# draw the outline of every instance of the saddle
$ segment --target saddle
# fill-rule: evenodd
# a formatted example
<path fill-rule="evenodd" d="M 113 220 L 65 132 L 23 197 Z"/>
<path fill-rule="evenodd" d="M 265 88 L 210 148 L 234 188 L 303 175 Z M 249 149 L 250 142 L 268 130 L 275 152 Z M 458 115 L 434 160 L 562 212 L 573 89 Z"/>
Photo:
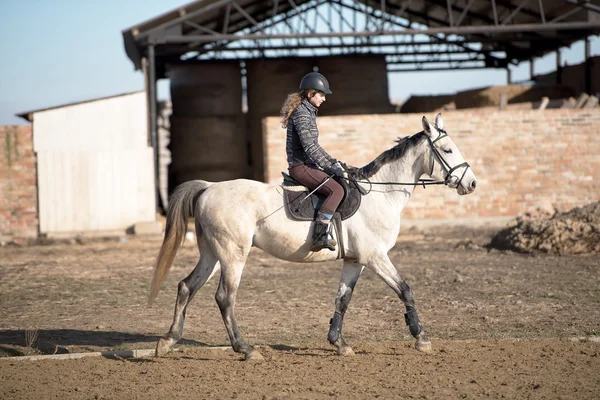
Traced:
<path fill-rule="evenodd" d="M 282 171 L 283 179 L 282 187 L 284 190 L 284 205 L 288 216 L 295 220 L 308 221 L 314 221 L 316 217 L 317 213 L 326 196 L 317 193 L 313 193 L 310 198 L 306 198 L 311 191 L 286 173 Z M 344 189 L 344 195 L 340 204 L 336 212 L 339 216 L 341 220 L 345 220 L 353 216 L 360 207 L 363 190 L 359 185 L 352 181 L 348 184 L 344 178 L 333 177 Z"/>

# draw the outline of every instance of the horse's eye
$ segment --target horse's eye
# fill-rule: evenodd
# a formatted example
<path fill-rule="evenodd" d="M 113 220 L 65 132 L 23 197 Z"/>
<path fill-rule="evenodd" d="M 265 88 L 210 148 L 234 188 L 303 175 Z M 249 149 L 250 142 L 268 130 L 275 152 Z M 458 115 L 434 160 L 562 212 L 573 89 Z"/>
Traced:
<path fill-rule="evenodd" d="M 444 151 L 443 149 L 444 153 L 448 154 L 452 154 L 452 149 L 444 149 Z"/>

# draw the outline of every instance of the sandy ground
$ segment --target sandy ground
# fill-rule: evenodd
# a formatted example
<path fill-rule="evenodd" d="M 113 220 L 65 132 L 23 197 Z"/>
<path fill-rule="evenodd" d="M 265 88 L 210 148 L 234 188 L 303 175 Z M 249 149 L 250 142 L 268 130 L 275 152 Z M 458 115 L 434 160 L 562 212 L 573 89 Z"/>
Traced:
<path fill-rule="evenodd" d="M 343 333 L 358 355 L 339 358 L 326 339 L 341 267 L 339 263 L 297 264 L 279 261 L 258 250 L 252 252 L 239 290 L 237 316 L 245 340 L 258 345 L 266 359 L 261 363 L 245 362 L 233 351 L 210 348 L 229 344 L 214 296 L 217 280 L 212 280 L 199 292 L 188 312 L 183 343 L 170 356 L 120 359 L 97 357 L 73 360 L 18 361 L 10 356 L 151 348 L 170 325 L 178 281 L 188 274 L 197 260 L 197 249 L 189 244 L 183 248 L 155 305 L 146 307 L 146 298 L 152 273 L 152 263 L 161 243 L 159 238 L 95 241 L 78 244 L 0 248 L 0 377 L 0 399 L 100 399 L 226 398 L 255 399 L 469 398 L 600 399 L 600 256 L 529 255 L 485 249 L 493 233 L 485 230 L 416 229 L 404 231 L 390 257 L 414 291 L 421 319 L 433 342 L 433 354 L 418 353 L 404 323 L 402 304 L 385 284 L 368 270 L 361 277 L 345 320 Z"/>

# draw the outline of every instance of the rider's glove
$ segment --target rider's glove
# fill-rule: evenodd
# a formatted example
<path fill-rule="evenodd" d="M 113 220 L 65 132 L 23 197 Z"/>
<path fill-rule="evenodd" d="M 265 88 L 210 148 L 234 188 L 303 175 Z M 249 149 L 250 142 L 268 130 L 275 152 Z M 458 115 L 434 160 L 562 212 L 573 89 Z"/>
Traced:
<path fill-rule="evenodd" d="M 344 169 L 341 165 L 339 161 L 335 163 L 330 167 L 330 172 L 334 174 L 335 176 L 340 177 L 344 176 L 345 169 L 344 171 Z"/>

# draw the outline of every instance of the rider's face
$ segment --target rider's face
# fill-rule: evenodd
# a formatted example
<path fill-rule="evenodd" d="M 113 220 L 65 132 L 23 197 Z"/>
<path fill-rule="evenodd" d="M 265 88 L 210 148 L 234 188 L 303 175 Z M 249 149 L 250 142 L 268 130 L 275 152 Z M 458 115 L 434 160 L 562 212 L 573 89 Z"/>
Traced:
<path fill-rule="evenodd" d="M 326 101 L 326 96 L 324 93 L 317 91 L 311 96 L 309 96 L 309 102 L 313 105 L 318 108 L 322 103 Z"/>

